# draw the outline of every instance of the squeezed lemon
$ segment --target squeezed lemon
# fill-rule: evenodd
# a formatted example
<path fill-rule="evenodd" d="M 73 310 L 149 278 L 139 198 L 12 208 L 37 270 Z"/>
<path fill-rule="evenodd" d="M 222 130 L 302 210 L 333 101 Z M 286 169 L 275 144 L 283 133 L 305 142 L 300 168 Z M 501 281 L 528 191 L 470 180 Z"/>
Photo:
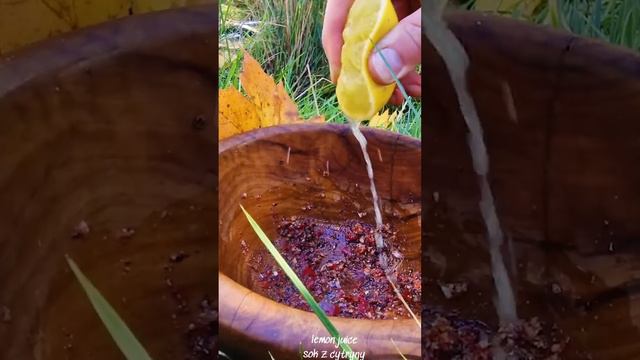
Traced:
<path fill-rule="evenodd" d="M 368 120 L 377 113 L 389 100 L 395 88 L 396 84 L 380 85 L 373 80 L 368 67 L 368 60 L 376 43 L 394 27 L 398 24 L 398 17 L 390 0 L 356 0 L 350 9 L 343 35 L 344 43 L 341 57 L 342 67 L 337 81 L 336 94 L 340 108 L 347 117 L 354 121 Z"/>

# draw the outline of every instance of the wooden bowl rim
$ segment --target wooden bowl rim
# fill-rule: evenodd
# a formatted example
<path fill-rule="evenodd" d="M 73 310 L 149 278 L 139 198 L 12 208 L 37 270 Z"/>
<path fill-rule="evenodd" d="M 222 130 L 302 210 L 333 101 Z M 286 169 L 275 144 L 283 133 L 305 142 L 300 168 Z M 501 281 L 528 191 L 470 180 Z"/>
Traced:
<path fill-rule="evenodd" d="M 260 141 L 270 137 L 288 133 L 303 132 L 312 132 L 325 131 L 341 134 L 351 132 L 350 125 L 330 123 L 323 124 L 311 123 L 293 124 L 279 125 L 255 129 L 226 138 L 220 141 L 218 149 L 219 156 L 230 149 L 256 141 Z M 412 147 L 421 148 L 421 140 L 416 138 L 390 131 L 366 126 L 362 126 L 361 129 L 364 134 L 374 134 L 378 137 L 387 139 L 395 137 L 394 144 L 400 142 L 408 144 Z"/>
<path fill-rule="evenodd" d="M 212 30 L 209 21 L 183 21 L 197 17 L 209 17 L 212 21 L 217 15 L 217 7 L 210 4 L 205 5 L 187 6 L 133 15 L 103 22 L 75 30 L 50 38 L 38 41 L 0 56 L 0 98 L 14 90 L 39 78 L 58 73 L 68 68 L 96 63 L 109 58 L 116 54 L 140 50 L 195 34 L 217 33 L 216 29 Z M 90 46 L 86 46 L 86 41 L 89 37 L 97 39 Z M 156 29 L 149 37 L 149 31 L 140 31 L 151 28 L 150 24 Z M 181 26 L 174 26 L 177 22 Z"/>

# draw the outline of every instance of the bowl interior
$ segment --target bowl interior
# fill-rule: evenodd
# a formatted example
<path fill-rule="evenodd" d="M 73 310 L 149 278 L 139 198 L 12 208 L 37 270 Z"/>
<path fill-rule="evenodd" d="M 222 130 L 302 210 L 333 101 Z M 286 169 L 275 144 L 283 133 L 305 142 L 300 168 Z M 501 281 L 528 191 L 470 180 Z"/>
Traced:
<path fill-rule="evenodd" d="M 639 110 L 640 58 L 637 53 L 557 31 L 499 17 L 466 13 L 450 15 L 447 20 L 469 54 L 469 88 L 478 110 L 490 159 L 490 181 L 500 222 L 506 237 L 503 252 L 516 294 L 519 317 L 526 318 L 536 316 L 557 324 L 571 337 L 567 358 L 579 358 L 584 350 L 595 358 L 628 359 L 640 357 L 638 284 L 640 259 L 637 242 L 640 235 L 640 173 L 637 166 L 640 126 L 636 118 Z M 484 225 L 479 209 L 479 189 L 466 139 L 467 129 L 446 69 L 436 52 L 425 39 L 424 71 L 430 75 L 425 88 L 424 107 L 429 110 L 429 121 L 425 122 L 425 190 L 428 196 L 438 192 L 439 202 L 427 201 L 423 276 L 428 282 L 424 291 L 428 305 L 461 311 L 466 318 L 497 322 L 493 299 L 495 292 Z M 444 282 L 467 281 L 469 292 L 457 299 L 445 299 L 435 278 Z"/>
<path fill-rule="evenodd" d="M 203 299 L 217 300 L 215 226 L 211 219 L 216 217 L 215 174 L 216 138 L 211 126 L 215 112 L 211 105 L 215 94 L 212 60 L 216 50 L 211 41 L 216 8 L 208 7 L 146 15 L 91 28 L 45 43 L 7 59 L 0 70 L 0 218 L 0 305 L 5 316 L 0 323 L 0 359 L 112 359 L 122 356 L 66 264 L 64 254 L 70 256 L 119 313 L 151 354 L 166 354 L 171 358 L 182 358 L 191 352 L 186 328 L 197 319 Z M 202 119 L 206 128 L 192 126 L 195 118 Z"/>
<path fill-rule="evenodd" d="M 361 219 L 370 224 L 375 224 L 369 181 L 361 149 L 347 125 L 291 125 L 264 129 L 223 141 L 220 146 L 219 164 L 220 178 L 220 271 L 245 287 L 253 288 L 248 260 L 254 252 L 263 251 L 264 247 L 253 231 L 239 206 L 243 205 L 271 239 L 276 239 L 278 222 L 281 217 L 302 216 L 338 223 L 347 220 Z M 373 165 L 375 183 L 382 202 L 383 221 L 392 223 L 398 232 L 404 251 L 406 265 L 420 270 L 420 230 L 421 174 L 420 167 L 421 153 L 419 141 L 388 132 L 366 129 L 364 131 Z M 249 247 L 243 253 L 242 241 Z"/>

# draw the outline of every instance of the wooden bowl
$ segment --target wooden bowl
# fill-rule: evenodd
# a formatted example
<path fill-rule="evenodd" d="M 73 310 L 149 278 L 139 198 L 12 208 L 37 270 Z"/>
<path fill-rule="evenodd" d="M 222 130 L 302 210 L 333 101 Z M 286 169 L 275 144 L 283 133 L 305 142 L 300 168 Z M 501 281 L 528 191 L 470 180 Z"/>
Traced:
<path fill-rule="evenodd" d="M 197 320 L 203 298 L 217 299 L 215 227 L 216 205 L 216 138 L 214 129 L 216 76 L 214 64 L 216 7 L 203 7 L 137 16 L 80 31 L 33 47 L 1 60 L 0 68 L 0 269 L 0 359 L 114 359 L 122 357 L 67 265 L 64 255 L 69 254 L 119 313 L 155 359 L 181 359 L 190 353 L 187 326 Z"/>
<path fill-rule="evenodd" d="M 300 346 L 306 350 L 336 350 L 330 346 L 325 348 L 310 343 L 312 335 L 329 336 L 315 315 L 280 304 L 253 291 L 246 256 L 242 254 L 241 242 L 245 240 L 250 252 L 264 249 L 238 205 L 243 205 L 272 240 L 277 236 L 275 217 L 302 215 L 332 221 L 358 218 L 357 211 L 367 211 L 364 221 L 374 223 L 369 181 L 361 150 L 347 125 L 308 125 L 304 124 L 265 128 L 236 136 L 221 142 L 219 149 L 219 234 L 220 348 L 236 358 L 264 358 L 269 350 L 278 359 L 297 359 Z M 376 186 L 382 200 L 384 219 L 393 223 L 406 238 L 406 260 L 420 267 L 420 226 L 421 202 L 420 141 L 390 132 L 364 128 L 364 133 L 368 141 L 368 151 L 372 159 Z M 366 351 L 366 359 L 390 359 L 398 355 L 390 340 L 394 340 L 404 355 L 412 359 L 420 359 L 420 332 L 414 320 L 361 320 L 333 317 L 332 321 L 343 336 L 358 337 L 358 343 L 352 347 L 356 351 Z M 300 209 L 311 202 L 314 208 L 304 212 Z"/>
<path fill-rule="evenodd" d="M 507 19 L 471 13 L 452 14 L 447 20 L 470 56 L 469 86 L 479 113 L 490 158 L 490 178 L 502 227 L 513 245 L 512 279 L 517 292 L 519 316 L 524 317 L 539 316 L 559 324 L 572 338 L 567 358 L 578 358 L 579 352 L 586 351 L 599 359 L 636 359 L 640 357 L 640 296 L 639 290 L 640 266 L 640 166 L 640 55 L 631 51 L 557 31 Z M 423 70 L 428 75 L 423 96 L 426 117 L 424 137 L 426 154 L 423 158 L 426 199 L 438 192 L 439 202 L 428 201 L 426 210 L 425 265 L 423 277 L 470 281 L 469 295 L 453 302 L 437 296 L 437 289 L 428 287 L 423 290 L 429 302 L 463 310 L 466 316 L 496 321 L 491 297 L 494 293 L 483 223 L 478 208 L 479 190 L 466 141 L 466 130 L 446 68 L 428 41 L 424 39 Z"/>

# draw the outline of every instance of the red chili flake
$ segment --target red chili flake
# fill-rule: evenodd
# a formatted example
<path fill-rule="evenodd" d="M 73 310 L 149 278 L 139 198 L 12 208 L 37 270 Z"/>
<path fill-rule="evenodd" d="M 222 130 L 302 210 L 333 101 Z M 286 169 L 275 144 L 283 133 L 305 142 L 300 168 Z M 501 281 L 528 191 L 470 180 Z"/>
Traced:
<path fill-rule="evenodd" d="M 410 299 L 411 297 L 411 293 L 410 291 L 405 289 L 405 290 L 402 291 L 402 295 L 404 299 Z"/>
<path fill-rule="evenodd" d="M 316 277 L 316 274 L 314 270 L 310 266 L 306 266 L 302 273 L 304 275 L 302 276 L 312 277 Z"/>
<path fill-rule="evenodd" d="M 384 273 L 381 269 L 377 268 L 375 268 L 371 270 L 371 275 L 375 277 L 380 277 L 385 274 Z"/>
<path fill-rule="evenodd" d="M 364 233 L 364 230 L 362 224 L 358 223 L 355 223 L 353 227 L 352 226 L 352 230 L 355 234 L 360 235 Z"/>
<path fill-rule="evenodd" d="M 271 282 L 267 280 L 258 280 L 257 283 L 260 287 L 264 288 L 268 288 L 271 287 Z"/>
<path fill-rule="evenodd" d="M 361 294 L 358 300 L 358 306 L 357 308 L 358 312 L 363 313 L 367 312 L 367 303 L 364 297 Z"/>
<path fill-rule="evenodd" d="M 375 243 L 375 239 L 373 235 L 374 234 L 369 234 L 364 237 L 364 243 L 366 243 L 368 245 L 373 245 Z"/>

